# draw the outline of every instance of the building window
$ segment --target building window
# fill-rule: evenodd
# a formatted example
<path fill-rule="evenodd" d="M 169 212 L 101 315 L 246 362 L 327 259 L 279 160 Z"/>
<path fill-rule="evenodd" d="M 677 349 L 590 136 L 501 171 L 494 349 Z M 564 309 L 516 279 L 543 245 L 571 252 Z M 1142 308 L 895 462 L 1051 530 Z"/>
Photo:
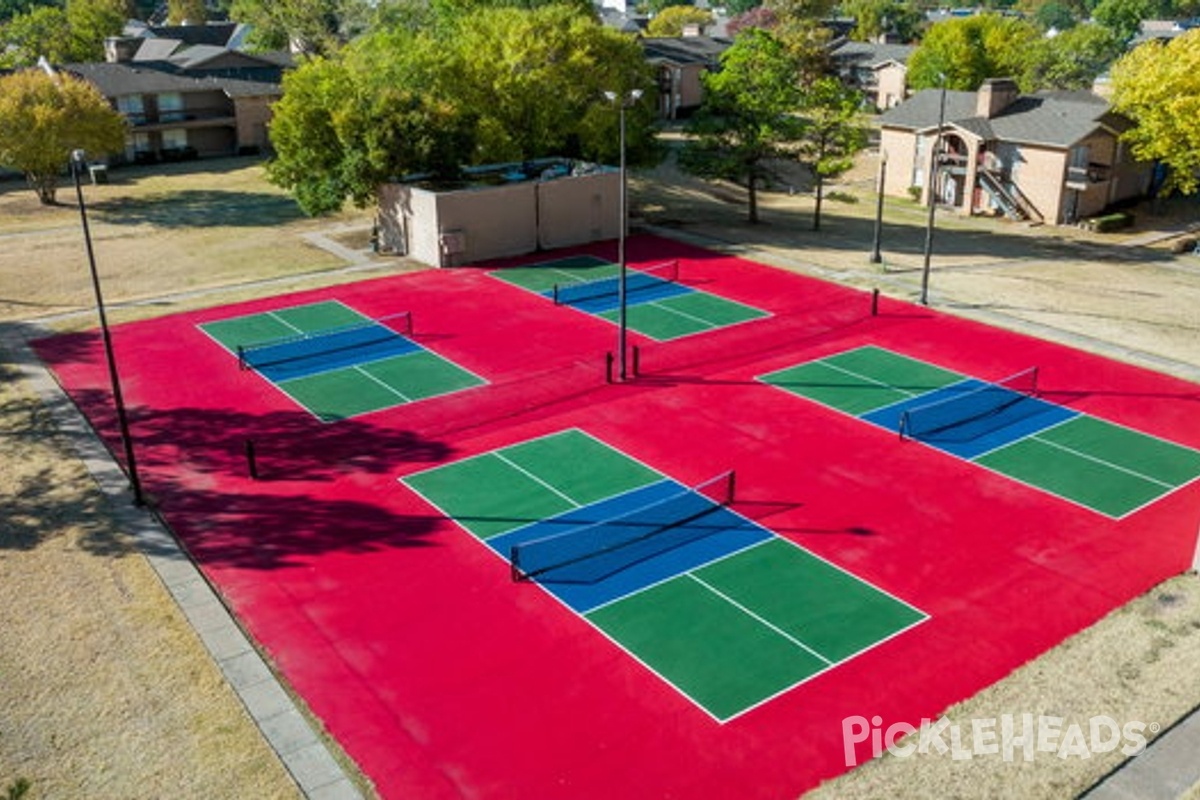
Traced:
<path fill-rule="evenodd" d="M 133 125 L 143 124 L 145 121 L 145 116 L 142 95 L 126 95 L 117 97 L 117 110 L 121 114 Z"/>
<path fill-rule="evenodd" d="M 146 157 L 143 155 L 152 152 L 152 148 L 149 134 L 146 133 L 134 132 L 127 137 L 126 146 L 126 157 L 131 161 L 138 161 Z"/>
<path fill-rule="evenodd" d="M 159 120 L 165 122 L 180 121 L 185 118 L 183 110 L 183 99 L 181 94 L 177 92 L 160 93 L 157 98 L 159 113 Z"/>
<path fill-rule="evenodd" d="M 184 149 L 188 144 L 188 140 L 187 131 L 183 129 L 170 129 L 162 131 L 162 145 L 163 149 Z"/>

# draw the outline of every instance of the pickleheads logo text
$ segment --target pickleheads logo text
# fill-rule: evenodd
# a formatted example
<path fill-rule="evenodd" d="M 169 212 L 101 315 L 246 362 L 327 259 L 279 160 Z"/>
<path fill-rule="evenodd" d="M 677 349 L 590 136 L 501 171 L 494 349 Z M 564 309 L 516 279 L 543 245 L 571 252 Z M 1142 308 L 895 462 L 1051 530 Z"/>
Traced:
<path fill-rule="evenodd" d="M 961 725 L 943 717 L 936 720 L 923 719 L 918 728 L 907 722 L 896 722 L 884 728 L 881 716 L 866 717 L 856 715 L 842 719 L 842 734 L 846 767 L 853 767 L 870 757 L 880 757 L 884 751 L 901 758 L 917 755 L 948 756 L 956 761 L 980 757 L 997 757 L 1009 762 L 1019 759 L 1029 762 L 1039 756 L 1047 757 L 1088 759 L 1093 755 L 1119 750 L 1125 757 L 1139 755 L 1146 747 L 1148 734 L 1158 733 L 1158 724 L 1133 721 L 1122 723 L 1106 715 L 1098 715 L 1081 722 L 1069 722 L 1063 717 L 1023 713 L 987 718 L 975 718 Z"/>

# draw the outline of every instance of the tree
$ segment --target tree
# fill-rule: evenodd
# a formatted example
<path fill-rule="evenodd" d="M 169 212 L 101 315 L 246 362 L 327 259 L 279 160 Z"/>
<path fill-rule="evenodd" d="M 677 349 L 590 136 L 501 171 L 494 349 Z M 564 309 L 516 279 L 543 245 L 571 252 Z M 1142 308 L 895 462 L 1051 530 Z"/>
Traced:
<path fill-rule="evenodd" d="M 8 24 L 0 28 L 0 42 L 7 46 L 5 51 L 0 51 L 0 66 L 20 67 L 35 65 L 39 57 L 44 56 L 53 63 L 62 63 L 74 61 L 75 41 L 70 35 L 65 12 L 59 8 L 43 6 L 14 17 Z"/>
<path fill-rule="evenodd" d="M 1117 61 L 1112 70 L 1113 108 L 1134 121 L 1136 126 L 1123 135 L 1135 156 L 1141 160 L 1159 162 L 1170 169 L 1164 189 L 1192 195 L 1199 188 L 1198 173 L 1200 169 L 1200 28 L 1188 32 L 1167 43 L 1150 42 L 1140 45 Z"/>
<path fill-rule="evenodd" d="M 758 223 L 757 191 L 760 183 L 771 175 L 768 165 L 769 160 L 787 155 L 788 146 L 801 138 L 802 122 L 794 113 L 801 105 L 794 61 L 788 54 L 783 43 L 769 32 L 752 28 L 744 30 L 722 55 L 720 71 L 704 76 L 704 102 L 689 124 L 689 131 L 695 138 L 686 144 L 680 155 L 680 165 L 692 173 L 708 178 L 722 178 L 744 183 L 748 191 L 748 222 Z"/>
<path fill-rule="evenodd" d="M 287 48 L 294 45 L 307 55 L 328 55 L 337 50 L 342 40 L 342 17 L 356 14 L 356 6 L 365 6 L 365 0 L 232 0 L 229 9 L 231 19 L 248 24 L 252 29 L 250 41 L 254 47 L 267 50 Z"/>
<path fill-rule="evenodd" d="M 942 86 L 943 75 L 947 89 L 974 91 L 988 77 L 1015 77 L 1024 91 L 1030 88 L 1025 74 L 1029 65 L 1028 53 L 1041 39 L 1040 31 L 1028 21 L 993 14 L 981 14 L 969 17 L 944 21 L 931 26 L 924 39 L 910 57 L 908 65 L 908 83 L 913 90 Z"/>
<path fill-rule="evenodd" d="M 911 41 L 915 39 L 925 19 L 924 14 L 915 4 L 901 0 L 848 0 L 841 5 L 842 13 L 856 20 L 856 26 L 851 37 L 858 41 L 873 41 L 885 34 L 892 34 L 904 41 Z"/>
<path fill-rule="evenodd" d="M 507 8 L 484 9 L 467 15 L 452 26 L 447 22 L 418 30 L 405 28 L 381 29 L 356 40 L 331 57 L 310 59 L 285 78 L 283 98 L 276 104 L 271 130 L 277 157 L 267 168 L 272 181 L 292 191 L 307 214 L 318 214 L 340 209 L 347 198 L 360 207 L 372 203 L 381 183 L 414 174 L 453 180 L 461 166 L 555 155 L 601 160 L 618 155 L 617 114 L 602 98 L 604 88 L 621 93 L 651 88 L 651 75 L 637 44 L 629 37 L 606 28 L 568 6 L 549 6 L 529 11 Z M 641 103 L 629 109 L 628 144 L 632 164 L 652 153 L 651 104 Z"/>
<path fill-rule="evenodd" d="M 201 24 L 207 21 L 208 15 L 205 0 L 168 0 L 168 23 L 177 25 L 186 23 L 193 24 Z"/>
<path fill-rule="evenodd" d="M 108 36 L 120 35 L 129 16 L 128 3 L 124 0 L 67 0 L 66 5 L 67 24 L 74 43 L 74 60 L 83 61 L 103 60 L 104 55 L 104 41 Z"/>
<path fill-rule="evenodd" d="M 761 5 L 761 0 L 729 0 L 725 5 L 726 11 L 731 17 L 735 17 L 744 14 Z"/>
<path fill-rule="evenodd" d="M 603 98 L 607 90 L 623 96 L 638 88 L 648 97 L 653 85 L 652 73 L 636 40 L 605 27 L 569 6 L 548 6 L 527 11 L 510 8 L 486 9 L 467 16 L 455 32 L 447 34 L 444 46 L 453 49 L 453 75 L 445 90 L 479 113 L 477 163 L 517 160 L 554 154 L 609 160 L 618 156 L 617 116 Z M 627 117 L 627 150 L 630 163 L 639 163 L 654 154 L 651 125 L 652 105 L 643 102 L 629 109 Z"/>
<path fill-rule="evenodd" d="M 1026 74 L 1031 89 L 1089 89 L 1094 83 L 1096 78 L 1104 72 L 1123 49 L 1121 43 L 1109 29 L 1094 23 L 1085 23 L 1068 29 L 1050 39 L 1043 39 L 1030 51 L 1028 68 Z"/>
<path fill-rule="evenodd" d="M 427 37 L 404 33 L 383 35 L 351 46 L 337 59 L 314 58 L 285 76 L 283 98 L 275 104 L 270 133 L 277 156 L 268 166 L 269 179 L 292 191 L 304 212 L 314 215 L 340 210 L 347 199 L 363 208 L 375 200 L 379 184 L 416 172 L 444 179 L 453 178 L 473 149 L 475 119 L 450 99 L 439 96 L 437 90 L 419 91 L 408 87 L 436 87 L 438 58 Z"/>
<path fill-rule="evenodd" d="M 816 179 L 813 230 L 819 230 L 820 224 L 824 182 L 827 178 L 836 177 L 853 166 L 855 156 L 866 144 L 867 132 L 861 120 L 862 97 L 860 93 L 847 87 L 836 77 L 824 77 L 813 83 L 804 94 L 802 114 L 805 122 L 798 149 L 798 160 L 809 167 Z"/>
<path fill-rule="evenodd" d="M 126 128 L 125 122 L 92 84 L 66 74 L 51 76 L 39 70 L 24 70 L 0 78 L 0 165 L 23 173 L 43 204 L 55 204 L 59 178 L 73 150 L 82 149 L 96 155 L 120 151 L 124 145 Z"/>
<path fill-rule="evenodd" d="M 1162 18 L 1169 11 L 1170 5 L 1169 0 L 1101 0 L 1093 9 L 1093 17 L 1095 21 L 1112 31 L 1115 36 L 1123 42 L 1128 42 L 1139 32 L 1142 20 Z"/>
<path fill-rule="evenodd" d="M 1034 20 L 1043 29 L 1048 31 L 1052 30 L 1065 31 L 1075 26 L 1079 21 L 1076 10 L 1069 5 L 1055 0 L 1050 0 L 1041 5 L 1033 15 Z"/>
<path fill-rule="evenodd" d="M 647 35 L 655 37 L 677 37 L 682 35 L 686 27 L 690 25 L 695 25 L 701 28 L 711 25 L 714 21 L 713 15 L 710 11 L 689 5 L 670 6 L 652 18 L 647 27 Z"/>
<path fill-rule="evenodd" d="M 741 31 L 745 29 L 754 28 L 765 30 L 772 30 L 777 26 L 779 21 L 775 13 L 765 6 L 758 5 L 739 14 L 730 19 L 726 27 L 729 36 L 734 37 Z"/>
<path fill-rule="evenodd" d="M 27 13 L 39 7 L 60 5 L 58 0 L 0 0 L 0 24 L 9 21 L 19 15 Z"/>
<path fill-rule="evenodd" d="M 690 6 L 694 5 L 694 0 L 643 0 L 643 4 L 647 12 L 652 15 L 656 15 L 671 7 L 678 6 Z"/>

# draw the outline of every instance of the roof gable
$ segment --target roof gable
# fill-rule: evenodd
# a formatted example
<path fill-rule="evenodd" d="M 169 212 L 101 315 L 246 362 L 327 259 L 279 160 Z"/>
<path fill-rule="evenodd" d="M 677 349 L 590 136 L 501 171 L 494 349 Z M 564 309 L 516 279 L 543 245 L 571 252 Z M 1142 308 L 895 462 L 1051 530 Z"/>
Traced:
<path fill-rule="evenodd" d="M 976 113 L 976 92 L 946 91 L 945 122 L 984 139 L 1024 143 L 1066 149 L 1102 127 L 1117 134 L 1129 125 L 1128 121 L 1111 111 L 1106 101 L 1090 92 L 1052 92 L 1022 95 L 987 120 Z M 918 131 L 935 129 L 937 125 L 941 93 L 939 89 L 925 89 L 880 116 L 881 127 Z"/>

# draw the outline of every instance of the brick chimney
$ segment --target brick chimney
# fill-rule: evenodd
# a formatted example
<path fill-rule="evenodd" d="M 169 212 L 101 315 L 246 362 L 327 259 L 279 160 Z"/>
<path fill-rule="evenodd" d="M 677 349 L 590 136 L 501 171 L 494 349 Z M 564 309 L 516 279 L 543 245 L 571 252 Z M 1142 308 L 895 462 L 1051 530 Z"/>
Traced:
<path fill-rule="evenodd" d="M 1018 98 L 1019 90 L 1015 81 L 1009 78 L 989 78 L 984 81 L 977 91 L 976 110 L 976 115 L 988 119 L 992 118 Z"/>
<path fill-rule="evenodd" d="M 143 42 L 142 38 L 110 36 L 104 40 L 105 60 L 109 63 L 124 63 L 131 62 Z"/>

